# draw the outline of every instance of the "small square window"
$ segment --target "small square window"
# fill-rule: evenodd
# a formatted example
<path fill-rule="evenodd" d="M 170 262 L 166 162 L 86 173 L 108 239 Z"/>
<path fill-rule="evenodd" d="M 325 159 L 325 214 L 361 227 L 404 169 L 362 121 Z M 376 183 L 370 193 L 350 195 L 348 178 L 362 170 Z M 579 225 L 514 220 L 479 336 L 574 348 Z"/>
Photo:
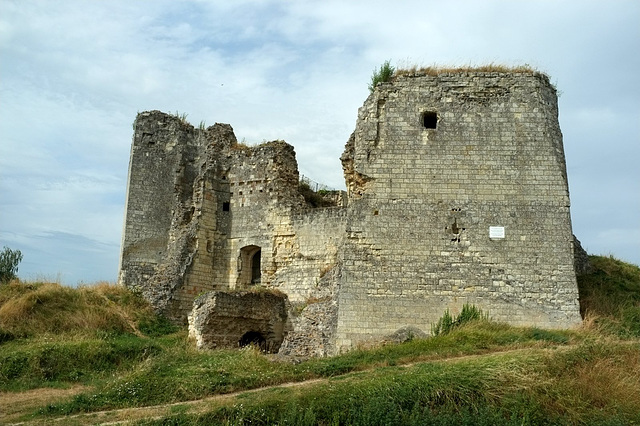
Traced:
<path fill-rule="evenodd" d="M 424 128 L 429 129 L 436 129 L 438 120 L 438 116 L 436 112 L 432 111 L 427 111 L 422 114 L 422 120 L 421 120 L 424 127 Z"/>
<path fill-rule="evenodd" d="M 230 202 L 223 202 L 222 205 L 222 210 L 226 212 L 230 211 Z"/>

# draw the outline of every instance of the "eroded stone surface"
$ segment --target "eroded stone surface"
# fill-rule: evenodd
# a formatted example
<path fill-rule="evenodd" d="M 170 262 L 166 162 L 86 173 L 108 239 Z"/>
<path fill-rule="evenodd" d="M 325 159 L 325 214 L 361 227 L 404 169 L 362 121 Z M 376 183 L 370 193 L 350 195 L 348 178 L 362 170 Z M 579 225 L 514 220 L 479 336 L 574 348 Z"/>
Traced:
<path fill-rule="evenodd" d="M 195 338 L 198 349 L 237 348 L 251 344 L 255 344 L 267 352 L 278 352 L 286 333 L 287 311 L 286 305 L 287 301 L 286 295 L 267 291 L 255 292 L 234 292 L 212 291 L 201 296 L 196 299 L 188 319 L 190 337 Z"/>

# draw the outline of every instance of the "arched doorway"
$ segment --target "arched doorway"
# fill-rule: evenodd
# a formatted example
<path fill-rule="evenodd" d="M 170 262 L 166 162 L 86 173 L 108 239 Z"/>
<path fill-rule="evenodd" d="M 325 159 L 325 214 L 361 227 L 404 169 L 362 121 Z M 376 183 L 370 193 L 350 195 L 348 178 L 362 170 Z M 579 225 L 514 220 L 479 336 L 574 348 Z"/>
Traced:
<path fill-rule="evenodd" d="M 259 246 L 251 245 L 242 248 L 238 257 L 238 275 L 237 284 L 240 286 L 259 285 L 261 281 L 261 249 Z"/>
<path fill-rule="evenodd" d="M 256 331 L 249 331 L 243 335 L 238 343 L 240 347 L 245 347 L 251 345 L 255 345 L 263 351 L 267 350 L 266 340 L 262 334 Z"/>
<path fill-rule="evenodd" d="M 252 256 L 251 261 L 251 284 L 260 284 L 261 278 L 261 251 L 259 248 L 258 251 Z"/>

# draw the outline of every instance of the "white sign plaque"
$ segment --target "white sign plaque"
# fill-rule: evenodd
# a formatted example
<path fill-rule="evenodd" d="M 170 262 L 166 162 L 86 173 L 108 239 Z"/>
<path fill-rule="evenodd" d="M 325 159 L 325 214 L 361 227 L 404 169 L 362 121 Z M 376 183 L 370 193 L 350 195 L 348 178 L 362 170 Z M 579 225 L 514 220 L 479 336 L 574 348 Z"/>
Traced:
<path fill-rule="evenodd" d="M 489 229 L 489 238 L 492 239 L 504 239 L 505 237 L 505 228 L 501 226 L 490 226 Z"/>

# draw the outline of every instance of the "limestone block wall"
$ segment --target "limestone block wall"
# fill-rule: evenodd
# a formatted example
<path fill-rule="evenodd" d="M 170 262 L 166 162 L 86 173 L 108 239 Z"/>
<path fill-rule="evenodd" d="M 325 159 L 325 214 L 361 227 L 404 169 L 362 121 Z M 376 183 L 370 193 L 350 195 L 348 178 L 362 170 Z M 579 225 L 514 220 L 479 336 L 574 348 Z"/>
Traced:
<path fill-rule="evenodd" d="M 279 140 L 251 147 L 238 144 L 230 125 L 220 124 L 198 130 L 177 117 L 154 111 L 138 114 L 134 128 L 119 282 L 141 290 L 159 312 L 184 323 L 198 295 L 209 292 L 217 328 L 232 317 L 237 330 L 215 337 L 236 344 L 243 320 L 258 327 L 267 320 L 243 308 L 243 299 L 225 298 L 224 291 L 263 291 L 263 287 L 280 290 L 285 296 L 286 327 L 281 330 L 282 353 L 297 356 L 320 356 L 332 354 L 371 339 L 378 340 L 410 330 L 412 334 L 426 333 L 448 307 L 454 314 L 467 302 L 488 311 L 492 318 L 514 324 L 558 328 L 570 327 L 580 322 L 574 264 L 574 241 L 571 230 L 569 196 L 555 90 L 544 75 L 530 72 L 492 73 L 473 71 L 405 75 L 378 86 L 360 109 L 357 124 L 341 158 L 348 192 L 346 207 L 310 209 L 298 191 L 299 175 L 293 147 Z"/>
<path fill-rule="evenodd" d="M 527 73 L 493 73 L 473 72 L 403 77 L 379 86 L 359 111 L 357 127 L 342 156 L 349 195 L 346 242 L 341 253 L 344 264 L 340 289 L 337 346 L 345 349 L 360 341 L 391 333 L 404 326 L 415 326 L 426 332 L 448 307 L 455 312 L 465 303 L 472 303 L 488 311 L 493 318 L 513 324 L 549 327 L 569 327 L 580 322 L 575 278 L 568 190 L 555 91 L 544 75 Z"/>
<path fill-rule="evenodd" d="M 156 111 L 140 113 L 134 124 L 134 134 L 132 144 L 121 258 L 119 283 L 142 290 L 146 297 L 162 306 L 164 298 L 164 286 L 158 282 L 159 271 L 166 271 L 168 267 L 167 258 L 181 257 L 180 250 L 176 250 L 176 241 L 185 238 L 175 232 L 175 228 L 191 221 L 191 197 L 193 180 L 197 173 L 194 159 L 198 156 L 200 141 L 195 129 L 178 118 Z"/>
<path fill-rule="evenodd" d="M 279 140 L 251 147 L 238 144 L 230 125 L 217 124 L 206 129 L 195 129 L 178 117 L 155 111 L 140 113 L 136 120 L 129 177 L 129 185 L 121 261 L 120 284 L 140 289 L 160 312 L 178 321 L 185 321 L 196 296 L 211 290 L 243 289 L 274 287 L 287 291 L 295 302 L 302 302 L 316 294 L 321 277 L 337 263 L 337 250 L 344 227 L 344 215 L 325 208 L 324 213 L 311 213 L 298 190 L 299 176 L 293 147 Z"/>
<path fill-rule="evenodd" d="M 344 238 L 346 215 L 346 210 L 338 207 L 331 208 L 306 209 L 292 216 L 291 235 L 277 235 L 274 247 L 274 258 L 278 264 L 272 279 L 271 285 L 288 294 L 290 301 L 303 303 L 310 298 L 321 298 L 333 295 L 333 290 L 324 289 L 327 284 L 323 284 L 323 278 L 339 264 L 338 252 Z"/>
<path fill-rule="evenodd" d="M 221 275 L 226 276 L 226 281 L 229 288 L 248 288 L 255 285 L 269 286 L 277 266 L 277 257 L 274 253 L 274 248 L 279 239 L 291 235 L 291 211 L 301 207 L 304 201 L 298 191 L 298 172 L 293 147 L 281 141 L 276 141 L 254 147 L 234 150 L 229 155 L 225 180 L 229 182 L 229 197 L 228 211 L 224 213 L 223 219 L 225 223 L 219 223 L 218 230 L 224 230 L 221 255 L 230 260 L 226 271 L 221 271 Z M 259 260 L 260 280 L 252 283 L 250 270 Z M 259 249 L 259 259 L 253 257 Z"/>
<path fill-rule="evenodd" d="M 339 253 L 344 240 L 346 221 L 346 209 L 336 207 L 304 210 L 293 216 L 292 226 L 293 234 L 286 239 L 292 244 L 275 246 L 279 265 L 270 284 L 288 295 L 292 307 L 289 319 L 291 328 L 286 337 L 280 352 L 287 355 L 304 357 L 333 355 L 336 348 L 335 343 L 338 307 L 338 286 L 341 278 L 342 262 Z"/>
<path fill-rule="evenodd" d="M 135 121 L 130 166 L 119 281 L 123 285 L 141 290 L 157 310 L 176 320 L 185 321 L 195 296 L 204 291 L 216 288 L 215 282 L 209 278 L 215 264 L 213 248 L 216 234 L 217 210 L 220 185 L 221 154 L 237 142 L 229 125 L 217 124 L 206 129 L 196 129 L 178 117 L 156 111 L 139 113 Z"/>
<path fill-rule="evenodd" d="M 136 119 L 131 150 L 122 250 L 122 257 L 125 263 L 120 265 L 121 274 L 127 274 L 126 281 L 134 286 L 152 274 L 154 266 L 161 262 L 166 252 L 172 218 L 171 211 L 175 201 L 176 188 L 181 189 L 181 175 L 191 172 L 185 166 L 186 158 L 193 153 L 192 134 L 193 129 L 183 125 L 178 119 L 156 111 L 141 113 Z"/>

